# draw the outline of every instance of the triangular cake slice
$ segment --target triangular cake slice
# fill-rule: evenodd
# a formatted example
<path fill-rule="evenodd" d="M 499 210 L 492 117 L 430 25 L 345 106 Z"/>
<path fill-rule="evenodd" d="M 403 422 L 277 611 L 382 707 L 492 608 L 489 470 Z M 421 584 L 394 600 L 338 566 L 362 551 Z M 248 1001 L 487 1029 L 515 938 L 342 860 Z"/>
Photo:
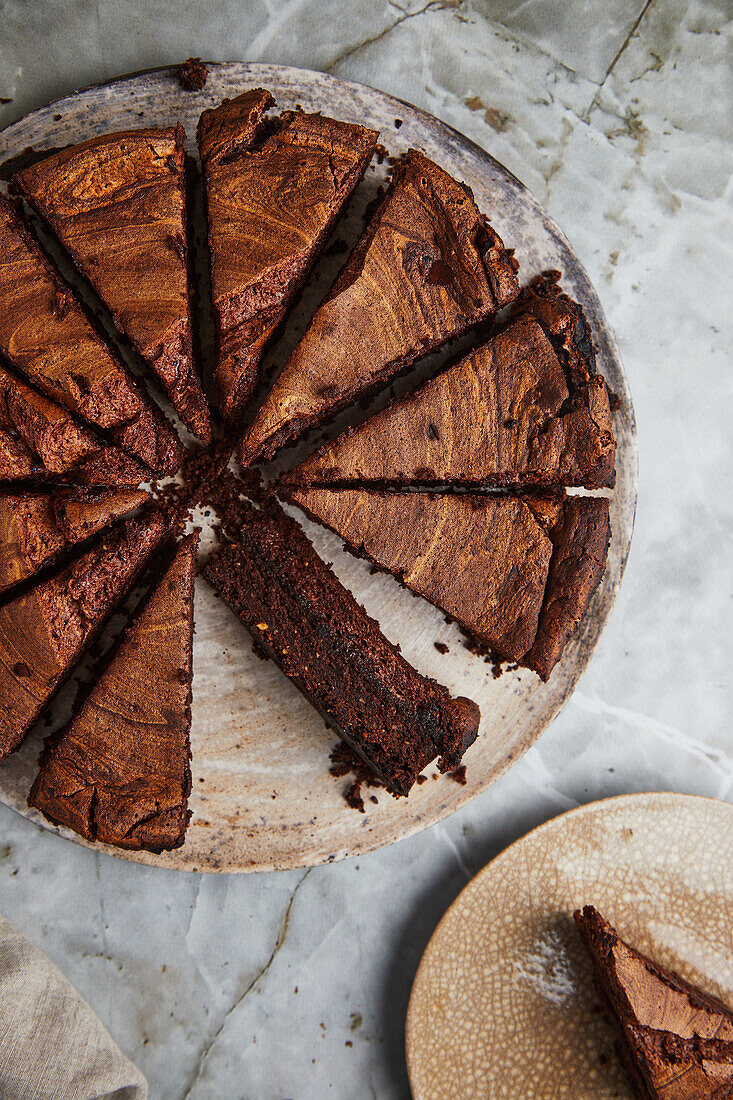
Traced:
<path fill-rule="evenodd" d="M 342 538 L 351 551 L 394 575 L 406 586 L 438 607 L 492 650 L 509 660 L 520 660 L 531 647 L 536 636 L 552 552 L 552 542 L 526 503 L 518 499 L 485 495 L 383 492 L 361 489 L 310 488 L 289 490 L 285 497 Z"/>
<path fill-rule="evenodd" d="M 72 480 L 81 485 L 136 486 L 150 478 L 150 470 L 130 455 L 111 445 L 74 419 L 69 412 L 0 366 L 0 424 L 16 433 L 27 450 L 38 458 L 45 474 Z"/>
<path fill-rule="evenodd" d="M 173 429 L 153 401 L 142 390 L 99 335 L 77 297 L 61 279 L 9 201 L 0 196 L 0 354 L 44 394 L 93 427 L 106 433 L 110 441 L 135 457 L 157 475 L 175 473 L 180 463 L 180 444 Z"/>
<path fill-rule="evenodd" d="M 331 419 L 339 410 L 387 384 L 421 358 L 514 300 L 519 292 L 515 259 L 478 209 L 469 190 L 420 153 L 412 150 L 396 165 L 390 185 L 359 242 L 265 400 L 237 452 L 243 465 L 267 458 L 308 429 Z"/>
<path fill-rule="evenodd" d="M 57 152 L 15 174 L 13 182 L 49 226 L 110 311 L 115 322 L 160 381 L 175 410 L 192 433 L 208 444 L 210 437 L 209 411 L 193 361 L 188 276 L 184 132 L 181 126 L 162 129 L 143 129 L 103 135 Z"/>
<path fill-rule="evenodd" d="M 202 571 L 206 580 L 235 613 L 263 651 L 268 654 L 344 740 L 371 766 L 393 793 L 406 795 L 423 769 L 438 756 L 440 770 L 454 769 L 477 736 L 480 715 L 478 706 L 468 698 L 452 698 L 445 687 L 417 673 L 317 554 L 301 527 L 272 502 L 260 511 L 248 506 L 238 541 L 227 544 L 210 556 Z"/>
<path fill-rule="evenodd" d="M 231 423 L 240 419 L 258 383 L 261 356 L 307 277 L 346 202 L 363 175 L 374 150 L 378 135 L 375 131 L 320 115 L 291 110 L 274 119 L 263 117 L 275 101 L 265 89 L 253 89 L 202 114 L 197 132 L 206 189 L 213 303 L 218 345 L 216 380 L 220 406 L 225 419 Z"/>
<path fill-rule="evenodd" d="M 151 499 L 145 491 L 104 491 L 81 490 L 73 492 L 46 493 L 30 492 L 21 495 L 0 495 L 0 594 L 6 593 L 18 584 L 29 579 L 42 569 L 51 565 L 62 553 L 128 515 Z"/>
<path fill-rule="evenodd" d="M 67 826 L 88 840 L 104 842 L 124 849 L 162 851 L 182 846 L 190 814 L 187 805 L 191 788 L 190 743 L 192 684 L 193 602 L 198 535 L 191 534 L 180 543 L 171 563 L 64 730 L 50 740 L 40 759 L 40 770 L 27 801 L 57 825 Z"/>
<path fill-rule="evenodd" d="M 0 607 L 0 761 L 17 749 L 32 726 L 89 645 L 99 633 L 108 617 L 130 589 L 150 555 L 166 534 L 169 526 L 160 513 L 155 512 L 136 520 L 128 520 L 119 531 L 111 533 L 56 575 Z"/>
<path fill-rule="evenodd" d="M 733 1096 L 733 1012 L 720 1001 L 687 982 L 674 972 L 655 963 L 623 941 L 612 926 L 590 905 L 574 914 L 577 927 L 593 962 L 596 986 L 604 1008 L 619 1037 L 619 1052 L 640 1100 L 721 1100 Z"/>
<path fill-rule="evenodd" d="M 523 498 L 552 541 L 553 549 L 537 632 L 531 647 L 520 662 L 537 672 L 541 679 L 546 681 L 585 615 L 592 597 L 602 578 L 605 569 L 611 532 L 608 499 L 600 497 L 564 495 L 555 499 Z"/>
<path fill-rule="evenodd" d="M 392 402 L 372 418 L 347 431 L 283 476 L 283 484 L 300 486 L 366 484 L 395 487 L 449 485 L 465 487 L 582 486 L 593 490 L 607 484 L 614 472 L 615 444 L 605 381 L 599 375 L 577 388 L 566 373 L 540 323 L 528 312 L 455 365 L 410 394 Z"/>

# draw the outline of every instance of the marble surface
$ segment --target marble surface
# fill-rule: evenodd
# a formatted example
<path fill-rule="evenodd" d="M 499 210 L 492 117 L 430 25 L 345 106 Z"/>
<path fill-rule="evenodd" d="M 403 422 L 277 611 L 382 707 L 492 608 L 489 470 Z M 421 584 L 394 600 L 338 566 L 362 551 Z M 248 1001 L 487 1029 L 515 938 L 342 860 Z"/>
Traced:
<path fill-rule="evenodd" d="M 149 1077 L 152 1097 L 320 1100 L 325 1096 L 408 1098 L 403 1049 L 404 1017 L 412 976 L 436 922 L 464 884 L 487 860 L 534 825 L 577 804 L 623 792 L 669 789 L 733 800 L 733 742 L 728 719 L 731 707 L 731 438 L 730 305 L 730 9 L 715 0 L 575 0 L 431 0 L 396 4 L 365 0 L 221 0 L 220 4 L 94 0 L 2 0 L 0 71 L 0 125 L 79 85 L 190 55 L 280 62 L 318 68 L 380 87 L 436 114 L 487 148 L 529 186 L 565 230 L 592 275 L 618 339 L 635 402 L 640 444 L 640 497 L 635 538 L 619 600 L 588 671 L 560 717 L 530 752 L 495 786 L 440 826 L 369 856 L 309 871 L 244 877 L 204 877 L 151 870 L 79 849 L 0 808 L 0 909 L 53 958 L 94 1006 L 121 1046 Z"/>

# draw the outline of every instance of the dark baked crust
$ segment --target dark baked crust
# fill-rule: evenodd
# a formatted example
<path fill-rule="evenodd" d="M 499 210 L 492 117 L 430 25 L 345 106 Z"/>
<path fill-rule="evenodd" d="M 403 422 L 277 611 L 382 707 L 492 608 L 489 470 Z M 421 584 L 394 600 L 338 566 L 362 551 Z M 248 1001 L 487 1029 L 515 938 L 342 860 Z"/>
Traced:
<path fill-rule="evenodd" d="M 181 125 L 164 129 L 145 129 L 103 135 L 53 154 L 15 174 L 12 181 L 46 222 L 111 312 L 115 323 L 158 377 L 178 414 L 190 430 L 206 443 L 210 438 L 209 412 L 193 362 L 187 268 L 186 202 L 184 132 Z"/>
<path fill-rule="evenodd" d="M 237 456 L 244 465 L 266 458 L 311 427 L 328 421 L 343 407 L 384 386 L 419 359 L 513 300 L 519 292 L 514 257 L 478 210 L 470 191 L 414 149 L 397 163 L 391 183 L 358 244 L 267 397 L 240 446 Z"/>
<path fill-rule="evenodd" d="M 206 188 L 213 303 L 218 345 L 216 377 L 220 408 L 229 422 L 239 420 L 257 386 L 261 356 L 308 275 L 338 217 L 368 165 L 378 137 L 377 132 L 315 114 L 288 112 L 275 119 L 263 120 L 264 113 L 275 103 L 268 91 L 257 88 L 202 114 L 197 131 Z"/>
<path fill-rule="evenodd" d="M 514 498 L 447 494 L 395 493 L 353 489 L 334 490 L 313 488 L 285 492 L 285 497 L 345 540 L 348 549 L 397 577 L 402 583 L 444 611 L 474 636 L 506 659 L 519 660 L 531 647 L 536 634 L 553 546 L 525 502 Z"/>
<path fill-rule="evenodd" d="M 130 520 L 118 531 L 107 536 L 61 572 L 0 607 L 0 760 L 18 748 L 30 728 L 98 633 L 115 607 L 131 587 L 149 556 L 166 534 L 167 525 L 160 513 L 154 512 L 139 520 Z"/>
<path fill-rule="evenodd" d="M 12 366 L 50 398 L 97 429 L 105 431 L 109 440 L 138 459 L 157 475 L 175 473 L 180 462 L 180 444 L 173 429 L 153 401 L 148 398 L 100 336 L 78 298 L 62 280 L 10 203 L 0 196 L 0 352 Z"/>
<path fill-rule="evenodd" d="M 554 547 L 535 641 L 520 663 L 534 670 L 545 682 L 560 658 L 569 638 L 574 634 L 604 573 L 610 537 L 609 503 L 607 498 L 572 496 L 566 498 L 554 523 L 546 526 Z M 537 516 L 537 508 L 544 506 L 526 500 Z"/>
<path fill-rule="evenodd" d="M 641 1100 L 702 1100 L 729 1096 L 733 1087 L 733 1013 L 720 1001 L 687 982 L 674 972 L 658 965 L 624 942 L 609 923 L 591 905 L 574 913 L 576 925 L 592 960 L 596 987 L 604 1009 L 619 1037 L 619 1053 Z"/>
<path fill-rule="evenodd" d="M 76 422 L 70 413 L 0 366 L 0 423 L 13 428 L 29 452 L 37 456 L 46 474 L 71 480 L 82 485 L 137 486 L 150 477 L 150 471 L 130 455 L 106 443 L 89 429 Z"/>
<path fill-rule="evenodd" d="M 363 758 L 395 793 L 407 794 L 422 769 L 439 755 L 441 770 L 454 768 L 477 735 L 480 714 L 476 704 L 465 698 L 452 699 L 445 688 L 421 675 L 405 660 L 317 554 L 299 525 L 270 501 L 265 510 L 250 509 L 238 542 L 225 545 L 202 567 L 203 576 L 239 618 L 259 644 L 340 735 Z"/>
<path fill-rule="evenodd" d="M 130 513 L 151 503 L 151 498 L 145 490 L 116 490 L 74 489 L 60 489 L 52 495 L 52 506 L 57 527 L 68 541 L 77 542 L 90 537 Z"/>
<path fill-rule="evenodd" d="M 67 826 L 89 840 L 98 840 L 124 849 L 162 851 L 183 845 L 190 811 L 186 808 L 191 787 L 190 744 L 194 581 L 198 535 L 192 534 L 179 544 L 173 560 L 68 725 L 47 744 L 28 802 L 56 824 Z"/>
<path fill-rule="evenodd" d="M 522 316 L 468 356 L 407 396 L 391 402 L 386 408 L 357 427 L 348 430 L 282 477 L 284 485 L 369 485 L 391 487 L 453 485 L 465 487 L 542 487 L 560 485 L 596 488 L 607 483 L 616 456 L 605 382 L 597 375 L 571 395 L 570 383 L 543 329 L 531 314 Z"/>

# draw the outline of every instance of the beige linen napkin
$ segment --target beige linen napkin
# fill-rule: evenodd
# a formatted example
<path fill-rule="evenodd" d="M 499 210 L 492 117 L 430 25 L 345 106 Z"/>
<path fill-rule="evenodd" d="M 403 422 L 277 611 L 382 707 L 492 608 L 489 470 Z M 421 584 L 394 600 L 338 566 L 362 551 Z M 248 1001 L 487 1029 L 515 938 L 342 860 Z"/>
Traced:
<path fill-rule="evenodd" d="M 0 1100 L 147 1100 L 147 1084 L 142 1074 L 121 1052 L 96 1015 L 52 962 L 0 915 Z"/>

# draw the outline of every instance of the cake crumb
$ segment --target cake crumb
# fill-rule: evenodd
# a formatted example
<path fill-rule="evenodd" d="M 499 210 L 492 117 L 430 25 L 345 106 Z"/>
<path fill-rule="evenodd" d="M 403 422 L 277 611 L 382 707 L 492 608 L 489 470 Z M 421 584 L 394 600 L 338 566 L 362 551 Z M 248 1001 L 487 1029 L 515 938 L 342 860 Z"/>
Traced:
<path fill-rule="evenodd" d="M 447 644 L 442 642 L 436 641 L 434 644 L 434 648 L 442 655 L 449 653 L 449 648 Z"/>
<path fill-rule="evenodd" d="M 448 773 L 450 778 L 460 785 L 464 786 L 467 784 L 466 769 L 466 765 L 464 764 L 453 770 Z"/>
<path fill-rule="evenodd" d="M 177 72 L 177 77 L 180 85 L 184 90 L 191 91 L 201 90 L 205 86 L 208 75 L 208 69 L 202 62 L 200 57 L 191 57 L 184 61 L 180 66 Z"/>

